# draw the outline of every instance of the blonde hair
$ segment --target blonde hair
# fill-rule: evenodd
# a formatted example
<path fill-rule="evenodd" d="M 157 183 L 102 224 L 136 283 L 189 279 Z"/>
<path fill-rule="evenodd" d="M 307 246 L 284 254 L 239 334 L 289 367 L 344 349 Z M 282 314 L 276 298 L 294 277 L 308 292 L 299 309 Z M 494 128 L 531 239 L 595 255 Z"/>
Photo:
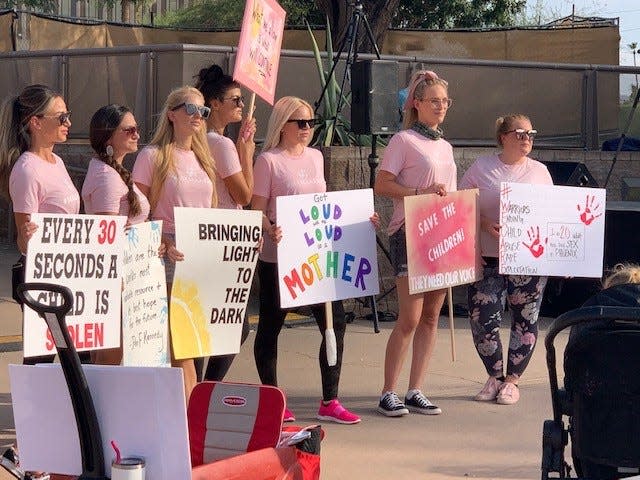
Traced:
<path fill-rule="evenodd" d="M 32 141 L 28 123 L 32 117 L 44 114 L 53 100 L 62 96 L 46 86 L 37 84 L 28 86 L 17 96 L 10 96 L 5 99 L 0 106 L 0 194 L 9 201 L 9 179 L 12 168 L 20 155 L 31 148 Z"/>
<path fill-rule="evenodd" d="M 629 263 L 621 263 L 615 265 L 611 274 L 604 279 L 603 284 L 603 288 L 608 288 L 616 285 L 627 284 L 631 283 L 636 284 L 640 283 L 640 265 Z"/>
<path fill-rule="evenodd" d="M 205 101 L 200 91 L 193 87 L 186 86 L 173 90 L 168 96 L 160 115 L 160 122 L 149 144 L 157 147 L 156 160 L 151 183 L 149 197 L 149 201 L 152 211 L 157 204 L 160 192 L 169 173 L 175 171 L 175 158 L 173 154 L 174 127 L 167 114 L 182 103 L 186 102 L 190 96 L 195 96 Z M 192 136 L 191 149 L 194 153 L 200 165 L 212 182 L 212 192 L 211 207 L 217 206 L 215 163 L 211 155 L 206 138 L 206 124 L 203 120 L 201 129 Z"/>
<path fill-rule="evenodd" d="M 519 120 L 526 121 L 532 123 L 529 117 L 523 114 L 511 114 L 499 117 L 498 117 L 496 121 L 496 138 L 498 146 L 503 147 L 501 136 L 512 130 L 515 122 Z"/>
<path fill-rule="evenodd" d="M 435 85 L 439 85 L 443 87 L 448 91 L 448 82 L 438 76 L 435 72 L 428 70 L 417 70 L 412 76 L 408 86 L 408 95 L 404 105 L 404 113 L 403 128 L 408 129 L 412 128 L 414 124 L 418 121 L 418 112 L 414 105 L 414 100 L 423 100 L 425 91 L 428 88 Z"/>
<path fill-rule="evenodd" d="M 313 109 L 309 103 L 297 97 L 291 96 L 286 96 L 279 99 L 274 106 L 268 122 L 266 135 L 262 150 L 263 152 L 269 150 L 278 146 L 281 138 L 281 130 L 294 112 L 301 107 L 306 107 L 313 116 Z"/>

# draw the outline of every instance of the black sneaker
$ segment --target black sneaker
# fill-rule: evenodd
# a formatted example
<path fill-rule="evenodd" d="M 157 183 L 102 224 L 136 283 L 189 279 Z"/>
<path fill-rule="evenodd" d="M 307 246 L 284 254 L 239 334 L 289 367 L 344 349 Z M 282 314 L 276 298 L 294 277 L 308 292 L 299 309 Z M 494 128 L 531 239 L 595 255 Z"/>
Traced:
<path fill-rule="evenodd" d="M 422 392 L 419 392 L 414 394 L 411 398 L 405 398 L 405 404 L 409 411 L 416 413 L 419 413 L 427 415 L 437 415 L 442 413 L 442 410 L 438 407 L 430 402 Z"/>
<path fill-rule="evenodd" d="M 381 399 L 377 408 L 378 412 L 388 417 L 397 417 L 406 415 L 410 412 L 406 407 L 400 400 L 398 396 L 395 392 L 387 392 Z"/>

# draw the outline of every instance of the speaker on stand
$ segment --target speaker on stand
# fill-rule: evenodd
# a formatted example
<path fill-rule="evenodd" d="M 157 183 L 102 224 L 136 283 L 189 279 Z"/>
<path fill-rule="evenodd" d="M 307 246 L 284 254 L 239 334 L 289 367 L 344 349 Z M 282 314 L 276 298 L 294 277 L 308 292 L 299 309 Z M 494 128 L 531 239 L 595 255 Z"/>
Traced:
<path fill-rule="evenodd" d="M 353 133 L 370 135 L 389 134 L 397 132 L 399 127 L 398 84 L 399 66 L 397 61 L 371 60 L 357 61 L 352 65 L 351 76 L 351 128 Z"/>

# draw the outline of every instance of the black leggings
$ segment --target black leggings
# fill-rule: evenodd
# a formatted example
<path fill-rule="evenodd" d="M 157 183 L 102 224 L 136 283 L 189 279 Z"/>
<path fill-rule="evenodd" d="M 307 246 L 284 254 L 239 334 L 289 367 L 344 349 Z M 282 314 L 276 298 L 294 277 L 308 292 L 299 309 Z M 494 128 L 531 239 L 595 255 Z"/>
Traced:
<path fill-rule="evenodd" d="M 288 310 L 280 308 L 280 302 L 277 272 L 277 264 L 258 260 L 257 271 L 260 285 L 259 304 L 259 319 L 254 346 L 254 355 L 257 368 L 260 379 L 263 384 L 277 386 L 277 350 L 278 336 L 283 325 Z M 319 360 L 322 382 L 323 400 L 328 401 L 337 398 L 346 326 L 345 316 L 342 301 L 333 301 L 332 305 L 333 313 L 333 326 L 336 338 L 337 354 L 337 362 L 335 366 L 328 366 L 324 334 L 326 327 L 324 304 L 312 305 L 311 309 L 322 335 L 322 340 L 319 351 Z"/>
<path fill-rule="evenodd" d="M 222 381 L 226 375 L 231 366 L 236 354 L 228 354 L 224 355 L 213 356 L 208 358 L 208 363 L 206 357 L 198 357 L 194 359 L 198 381 L 206 380 L 207 381 Z M 249 335 L 250 327 L 247 314 L 245 317 L 242 328 L 241 339 L 241 346 Z M 206 370 L 203 377 L 203 371 L 206 363 Z"/>

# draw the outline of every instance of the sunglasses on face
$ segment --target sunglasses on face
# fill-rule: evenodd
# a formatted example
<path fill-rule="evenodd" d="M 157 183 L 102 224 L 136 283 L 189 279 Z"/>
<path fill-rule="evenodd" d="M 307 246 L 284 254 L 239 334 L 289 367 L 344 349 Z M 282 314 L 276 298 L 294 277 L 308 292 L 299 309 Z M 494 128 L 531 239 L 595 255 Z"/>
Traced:
<path fill-rule="evenodd" d="M 37 117 L 42 118 L 55 118 L 59 120 L 60 125 L 64 125 L 65 123 L 70 122 L 70 118 L 71 112 L 69 111 L 70 112 L 65 112 L 60 114 L 52 115 L 44 115 L 46 114 L 37 115 Z"/>
<path fill-rule="evenodd" d="M 523 140 L 527 139 L 533 141 L 538 132 L 535 130 L 532 130 L 516 129 L 508 131 L 504 134 L 515 133 L 517 139 L 519 140 Z"/>
<path fill-rule="evenodd" d="M 286 123 L 291 123 L 296 122 L 299 129 L 309 128 L 313 128 L 315 126 L 316 120 L 314 119 L 289 119 Z"/>
<path fill-rule="evenodd" d="M 210 114 L 210 108 L 205 106 L 201 106 L 191 103 L 187 103 L 183 102 L 170 110 L 175 111 L 183 107 L 184 107 L 185 111 L 187 115 L 192 116 L 198 113 L 203 119 L 207 119 Z"/>
<path fill-rule="evenodd" d="M 244 97 L 242 96 L 235 96 L 231 97 L 228 97 L 220 99 L 223 101 L 230 101 L 234 103 L 236 107 L 240 107 L 245 104 L 244 103 Z"/>
<path fill-rule="evenodd" d="M 121 131 L 130 136 L 133 136 L 140 133 L 140 132 L 137 126 L 132 126 L 130 127 L 122 128 Z"/>

